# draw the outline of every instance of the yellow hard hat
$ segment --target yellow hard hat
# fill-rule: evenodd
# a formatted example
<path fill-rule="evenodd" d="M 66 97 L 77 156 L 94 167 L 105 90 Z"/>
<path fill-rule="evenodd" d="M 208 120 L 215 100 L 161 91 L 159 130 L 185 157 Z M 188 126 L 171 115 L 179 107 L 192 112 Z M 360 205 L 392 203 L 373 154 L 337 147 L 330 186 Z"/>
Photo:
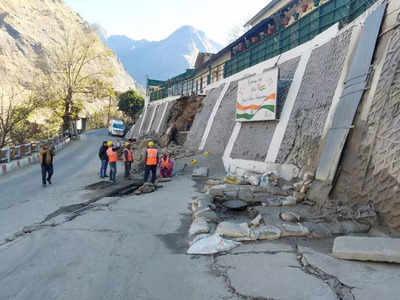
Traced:
<path fill-rule="evenodd" d="M 109 141 L 108 143 L 107 141 L 107 146 L 109 146 L 109 147 L 113 145 L 113 142 Z"/>
<path fill-rule="evenodd" d="M 154 145 L 154 144 L 151 140 L 149 143 L 148 141 L 148 146 L 151 147 L 155 146 Z"/>
<path fill-rule="evenodd" d="M 124 146 L 126 147 L 130 145 L 130 143 L 129 142 L 125 142 Z"/>
<path fill-rule="evenodd" d="M 207 158 L 209 156 L 209 152 L 205 152 L 204 154 Z"/>
<path fill-rule="evenodd" d="M 197 164 L 197 160 L 192 160 L 191 163 L 194 164 L 192 165 Z"/>

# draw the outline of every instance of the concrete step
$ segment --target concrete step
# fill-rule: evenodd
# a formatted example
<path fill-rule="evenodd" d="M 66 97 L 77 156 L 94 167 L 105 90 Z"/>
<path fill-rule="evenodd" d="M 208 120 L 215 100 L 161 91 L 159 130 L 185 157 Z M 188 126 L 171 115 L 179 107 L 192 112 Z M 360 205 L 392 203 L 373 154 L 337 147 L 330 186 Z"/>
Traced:
<path fill-rule="evenodd" d="M 400 263 L 400 239 L 386 238 L 364 237 L 344 236 L 346 237 L 339 237 L 335 239 L 333 249 L 333 254 L 336 258 L 352 260 L 368 261 L 385 262 Z"/>

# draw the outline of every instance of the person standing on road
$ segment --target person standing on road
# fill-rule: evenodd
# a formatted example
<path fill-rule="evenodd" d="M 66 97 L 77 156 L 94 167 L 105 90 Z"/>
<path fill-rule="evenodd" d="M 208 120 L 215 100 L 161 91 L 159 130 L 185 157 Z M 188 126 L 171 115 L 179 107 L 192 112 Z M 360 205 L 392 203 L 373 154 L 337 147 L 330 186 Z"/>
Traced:
<path fill-rule="evenodd" d="M 98 153 L 101 162 L 100 175 L 101 178 L 105 178 L 108 177 L 106 173 L 108 165 L 108 159 L 107 150 L 108 148 L 107 141 L 104 141 L 101 147 L 100 146 L 99 155 Z"/>
<path fill-rule="evenodd" d="M 170 158 L 166 152 L 164 152 L 159 162 L 160 173 L 161 177 L 165 178 L 173 176 L 172 175 L 173 168 L 174 164 L 174 161 Z"/>
<path fill-rule="evenodd" d="M 123 160 L 125 168 L 125 173 L 124 178 L 129 179 L 130 179 L 130 174 L 132 165 L 133 157 L 133 156 L 130 143 L 125 143 L 125 147 L 123 151 Z"/>
<path fill-rule="evenodd" d="M 46 181 L 50 184 L 52 184 L 51 179 L 54 172 L 53 163 L 53 158 L 55 155 L 55 151 L 53 147 L 49 147 L 49 145 L 48 144 L 44 144 L 40 150 L 39 152 L 40 156 L 40 160 L 42 177 L 42 183 L 43 187 L 46 187 Z"/>
<path fill-rule="evenodd" d="M 146 183 L 148 179 L 150 171 L 152 172 L 152 177 L 151 182 L 154 184 L 156 180 L 156 176 L 158 161 L 158 153 L 157 149 L 154 148 L 154 144 L 151 140 L 148 144 L 148 149 L 146 150 L 145 157 L 145 165 L 144 182 Z"/>
<path fill-rule="evenodd" d="M 110 181 L 113 181 L 111 182 L 116 183 L 117 166 L 118 156 L 117 149 L 114 147 L 112 142 L 108 142 L 108 146 L 109 146 L 107 150 L 108 161 L 110 166 Z"/>

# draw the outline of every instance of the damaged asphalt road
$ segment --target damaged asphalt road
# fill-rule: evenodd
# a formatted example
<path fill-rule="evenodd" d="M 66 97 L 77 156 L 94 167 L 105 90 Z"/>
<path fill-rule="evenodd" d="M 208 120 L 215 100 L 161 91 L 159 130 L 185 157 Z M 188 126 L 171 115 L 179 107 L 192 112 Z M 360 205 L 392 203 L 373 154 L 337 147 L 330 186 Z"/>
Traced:
<path fill-rule="evenodd" d="M 107 300 L 118 299 L 195 299 L 281 299 L 300 299 L 315 300 L 338 299 L 351 300 L 396 299 L 400 293 L 398 268 L 389 265 L 339 261 L 331 257 L 326 250 L 330 248 L 331 240 L 320 240 L 317 245 L 286 240 L 270 242 L 245 243 L 229 252 L 211 256 L 194 256 L 186 255 L 188 244 L 187 231 L 191 221 L 187 208 L 189 201 L 200 194 L 190 175 L 178 176 L 155 193 L 137 196 L 124 194 L 135 188 L 123 185 L 110 189 L 107 184 L 100 184 L 96 178 L 97 164 L 93 163 L 78 173 L 85 177 L 70 180 L 66 185 L 72 190 L 64 195 L 64 186 L 56 186 L 48 189 L 41 194 L 43 200 L 36 196 L 24 205 L 14 204 L 21 212 L 21 220 L 10 220 L 15 237 L 0 244 L 0 299 L 36 300 L 71 299 Z M 84 191 L 87 185 L 91 185 L 92 191 Z"/>

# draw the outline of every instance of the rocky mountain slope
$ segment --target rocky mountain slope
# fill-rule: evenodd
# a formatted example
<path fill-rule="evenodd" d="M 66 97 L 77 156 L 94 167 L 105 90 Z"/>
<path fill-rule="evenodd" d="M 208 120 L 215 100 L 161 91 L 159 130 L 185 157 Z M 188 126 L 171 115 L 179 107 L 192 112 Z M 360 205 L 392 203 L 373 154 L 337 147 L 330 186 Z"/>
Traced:
<path fill-rule="evenodd" d="M 15 84 L 23 87 L 25 83 L 32 81 L 41 71 L 38 62 L 45 55 L 52 55 L 52 50 L 59 44 L 64 32 L 81 32 L 88 35 L 91 31 L 90 25 L 71 9 L 61 0 L 0 0 L 0 78 L 7 79 Z M 115 55 L 109 58 L 108 66 L 99 65 L 99 68 L 107 68 L 112 70 L 114 74 L 112 81 L 114 89 L 118 91 L 124 91 L 130 88 L 140 88 L 138 85 L 126 71 Z M 99 41 L 96 47 L 103 51 L 105 46 Z M 4 89 L 6 84 L 3 79 L 0 83 Z"/>
<path fill-rule="evenodd" d="M 168 37 L 160 41 L 133 40 L 125 36 L 115 35 L 109 37 L 102 35 L 108 46 L 116 53 L 128 72 L 142 84 L 146 84 L 146 76 L 157 79 L 164 80 L 182 73 L 188 68 L 193 66 L 199 52 L 207 52 L 216 53 L 223 47 L 208 38 L 205 33 L 190 26 L 183 26 L 174 32 Z"/>

